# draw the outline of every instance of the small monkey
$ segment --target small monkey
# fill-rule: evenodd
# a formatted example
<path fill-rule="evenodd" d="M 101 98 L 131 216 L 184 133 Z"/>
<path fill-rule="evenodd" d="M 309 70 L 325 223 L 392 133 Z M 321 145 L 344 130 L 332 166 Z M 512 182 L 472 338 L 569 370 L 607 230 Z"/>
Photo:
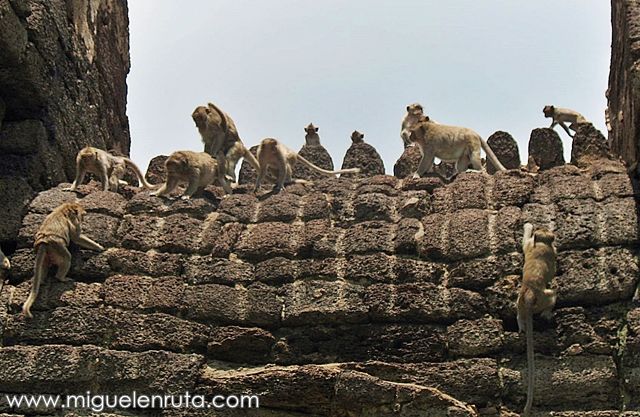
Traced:
<path fill-rule="evenodd" d="M 80 184 L 82 183 L 87 172 L 97 175 L 100 179 L 102 183 L 103 191 L 109 190 L 116 193 L 120 185 L 127 185 L 127 182 L 122 179 L 126 172 L 127 167 L 131 168 L 134 172 L 142 186 L 147 189 L 152 189 L 155 187 L 148 183 L 140 170 L 134 162 L 127 157 L 114 155 L 106 151 L 92 147 L 85 147 L 78 152 L 76 159 L 76 176 L 74 181 L 70 187 L 64 188 L 67 191 L 75 191 Z"/>
<path fill-rule="evenodd" d="M 36 233 L 34 246 L 36 253 L 36 257 L 33 280 L 30 293 L 22 308 L 23 314 L 29 318 L 33 317 L 30 310 L 38 295 L 40 286 L 47 274 L 48 268 L 53 265 L 57 266 L 56 278 L 62 282 L 70 281 L 67 275 L 71 265 L 71 254 L 67 248 L 71 241 L 85 248 L 98 251 L 103 251 L 104 247 L 81 233 L 81 224 L 86 211 L 79 203 L 64 203 L 53 210 L 45 219 Z"/>
<path fill-rule="evenodd" d="M 9 262 L 8 256 L 7 258 L 1 249 L 0 250 L 0 269 L 7 270 L 9 270 L 11 267 L 10 260 Z"/>
<path fill-rule="evenodd" d="M 345 173 L 356 173 L 360 172 L 360 168 L 354 168 L 331 171 L 318 167 L 276 140 L 272 138 L 266 138 L 262 140 L 257 152 L 260 169 L 259 169 L 255 187 L 255 191 L 259 190 L 262 181 L 270 168 L 277 172 L 277 180 L 273 190 L 278 193 L 287 183 L 302 181 L 292 179 L 293 167 L 298 160 L 308 167 L 322 174 L 329 176 Z"/>
<path fill-rule="evenodd" d="M 471 163 L 472 168 L 479 171 L 483 169 L 480 150 L 483 149 L 496 169 L 500 171 L 506 171 L 506 169 L 500 162 L 484 139 L 476 132 L 468 128 L 444 125 L 431 121 L 428 116 L 424 116 L 411 130 L 409 140 L 419 146 L 422 156 L 419 165 L 413 177 L 418 178 L 426 172 L 432 172 L 434 159 L 436 157 L 443 161 L 456 161 L 456 169 L 458 173 L 466 171 Z"/>
<path fill-rule="evenodd" d="M 169 194 L 175 189 L 180 181 L 185 181 L 189 183 L 181 198 L 185 200 L 190 198 L 199 188 L 203 188 L 217 180 L 218 174 L 218 166 L 215 159 L 205 152 L 181 151 L 175 151 L 165 160 L 166 176 L 167 174 L 166 182 L 158 189 L 150 195 L 161 196 Z"/>
<path fill-rule="evenodd" d="M 309 146 L 315 146 L 320 145 L 320 139 L 318 134 L 319 128 L 310 123 L 307 127 L 304 128 L 305 132 L 306 132 L 305 139 L 305 144 Z"/>
<path fill-rule="evenodd" d="M 422 105 L 418 103 L 413 103 L 406 107 L 407 114 L 403 117 L 401 125 L 401 138 L 403 139 L 404 147 L 407 148 L 413 144 L 410 140 L 411 129 L 419 122 L 425 117 Z"/>
<path fill-rule="evenodd" d="M 525 223 L 522 244 L 524 256 L 523 278 L 517 301 L 517 319 L 519 332 L 526 332 L 528 370 L 527 371 L 527 400 L 522 416 L 528 416 L 532 408 L 535 379 L 534 353 L 533 342 L 533 314 L 539 313 L 544 317 L 550 320 L 556 301 L 556 294 L 554 290 L 548 288 L 556 272 L 556 253 L 553 243 L 555 239 L 554 232 L 541 228 L 534 232 L 532 223 Z"/>
<path fill-rule="evenodd" d="M 352 133 L 351 137 L 352 143 L 364 143 L 364 134 L 356 130 Z"/>
<path fill-rule="evenodd" d="M 579 113 L 573 110 L 564 108 L 558 108 L 552 105 L 546 105 L 543 109 L 544 116 L 548 118 L 552 118 L 552 122 L 549 128 L 554 128 L 558 124 L 562 127 L 569 136 L 573 137 L 569 129 L 573 130 L 575 132 L 577 128 L 576 124 L 585 123 L 589 123 L 587 119 Z M 565 122 L 570 123 L 569 127 L 565 126 Z"/>
<path fill-rule="evenodd" d="M 199 106 L 192 112 L 192 117 L 200 134 L 205 147 L 204 151 L 217 160 L 217 167 L 220 167 L 218 174 L 218 180 L 227 194 L 232 192 L 231 187 L 227 181 L 227 177 L 231 178 L 235 183 L 235 169 L 238 162 L 241 157 L 245 157 L 257 172 L 259 169 L 258 161 L 244 145 L 239 136 L 234 122 L 229 116 L 212 103 L 208 103 L 207 106 Z"/>

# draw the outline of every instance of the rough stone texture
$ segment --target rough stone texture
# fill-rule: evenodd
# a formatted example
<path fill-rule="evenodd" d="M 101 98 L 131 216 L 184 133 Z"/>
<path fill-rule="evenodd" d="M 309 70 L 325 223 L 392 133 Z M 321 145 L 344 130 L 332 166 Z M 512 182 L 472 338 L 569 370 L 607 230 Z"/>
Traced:
<path fill-rule="evenodd" d="M 525 399 L 525 344 L 517 332 L 514 307 L 523 260 L 520 245 L 523 222 L 553 227 L 557 235 L 558 273 L 552 284 L 559 294 L 552 321 L 535 318 L 537 377 L 535 411 L 568 416 L 584 416 L 587 410 L 600 410 L 600 416 L 617 409 L 638 407 L 640 313 L 634 303 L 640 278 L 638 259 L 638 220 L 632 185 L 620 161 L 599 162 L 582 170 L 569 164 L 549 169 L 534 177 L 517 170 L 497 174 L 461 173 L 445 185 L 435 178 L 405 179 L 382 175 L 359 179 L 327 179 L 296 191 L 258 199 L 252 194 L 235 193 L 221 200 L 213 197 L 219 190 L 185 201 L 156 198 L 144 192 L 131 196 L 105 192 L 79 193 L 88 210 L 85 231 L 109 249 L 101 254 L 72 246 L 73 262 L 69 284 L 47 279 L 33 308 L 34 320 L 24 320 L 19 308 L 28 295 L 33 264 L 32 235 L 48 211 L 77 195 L 57 188 L 41 193 L 27 207 L 11 259 L 14 266 L 0 299 L 0 386 L 8 392 L 72 392 L 89 383 L 107 393 L 155 388 L 163 392 L 182 390 L 211 394 L 242 392 L 259 394 L 263 415 L 283 416 L 418 415 L 504 415 L 521 410 Z"/>
<path fill-rule="evenodd" d="M 497 131 L 486 140 L 488 144 L 504 167 L 508 169 L 519 169 L 521 164 L 518 146 L 516 141 L 509 133 L 501 131 Z M 496 169 L 488 158 L 487 159 L 486 169 L 488 173 L 492 174 L 496 172 Z"/>
<path fill-rule="evenodd" d="M 591 123 L 587 124 L 581 124 L 578 128 L 573 139 L 571 154 L 571 164 L 581 167 L 592 165 L 594 161 L 604 159 L 613 159 L 613 155 L 609 149 L 609 145 L 601 132 L 596 129 Z"/>
<path fill-rule="evenodd" d="M 528 153 L 540 170 L 544 170 L 565 164 L 563 153 L 563 145 L 559 135 L 553 129 L 547 128 L 537 128 L 532 131 L 528 147 Z"/>
<path fill-rule="evenodd" d="M 341 174 L 345 177 L 369 177 L 377 175 L 383 175 L 385 172 L 385 168 L 382 159 L 374 147 L 369 144 L 362 142 L 358 143 L 352 143 L 345 155 L 343 160 L 342 169 L 353 168 L 360 168 L 361 172 L 358 174 Z"/>
<path fill-rule="evenodd" d="M 403 153 L 400 157 L 396 162 L 394 166 L 394 176 L 401 179 L 404 178 L 409 177 L 415 172 L 419 162 L 421 158 L 421 152 L 417 146 L 411 146 L 404 149 Z"/>
<path fill-rule="evenodd" d="M 321 168 L 328 170 L 334 170 L 334 165 L 332 159 L 328 151 L 321 145 L 309 145 L 305 144 L 299 151 L 299 155 Z M 327 178 L 327 176 L 312 170 L 298 161 L 295 165 L 293 171 L 293 178 L 311 180 L 315 180 Z"/>
<path fill-rule="evenodd" d="M 160 155 L 151 159 L 146 172 L 145 177 L 148 182 L 152 184 L 162 184 L 166 179 L 166 171 L 164 163 L 168 157 L 167 155 Z"/>
<path fill-rule="evenodd" d="M 0 0 L 0 155 L 0 189 L 12 189 L 12 201 L 25 201 L 33 197 L 34 191 L 42 190 L 72 179 L 75 174 L 75 155 L 80 148 L 91 145 L 106 149 L 112 148 L 128 154 L 130 138 L 126 108 L 126 76 L 129 70 L 128 20 L 126 2 L 115 0 L 90 1 L 86 0 Z M 3 224 L 15 221 L 14 214 L 3 218 L 0 242 L 13 239 L 19 224 Z"/>
<path fill-rule="evenodd" d="M 640 44 L 636 41 L 640 36 L 640 4 L 634 0 L 611 0 L 612 18 L 612 49 L 608 89 L 607 91 L 609 120 L 611 128 L 608 139 L 612 150 L 629 164 L 640 161 L 640 142 L 638 138 L 639 124 L 638 111 L 640 107 L 640 65 Z"/>

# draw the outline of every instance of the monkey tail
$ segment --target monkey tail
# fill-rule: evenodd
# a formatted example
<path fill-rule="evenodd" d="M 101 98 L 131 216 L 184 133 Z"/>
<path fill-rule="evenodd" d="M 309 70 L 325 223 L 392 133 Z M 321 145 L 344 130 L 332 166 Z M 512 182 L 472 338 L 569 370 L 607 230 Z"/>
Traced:
<path fill-rule="evenodd" d="M 525 326 L 526 330 L 527 350 L 527 398 L 524 410 L 523 411 L 523 417 L 528 417 L 532 408 L 535 380 L 534 350 L 533 343 L 533 321 L 532 312 L 529 307 L 527 310 L 526 324 Z"/>
<path fill-rule="evenodd" d="M 138 166 L 131 160 L 129 158 L 123 157 L 124 160 L 127 166 L 134 171 L 140 183 L 146 189 L 150 189 L 152 190 L 157 188 L 157 186 L 155 186 L 147 182 L 144 176 Z"/>
<path fill-rule="evenodd" d="M 485 140 L 481 138 L 481 145 L 487 156 L 496 169 L 502 171 L 506 171 L 506 168 L 503 166 Z"/>
<path fill-rule="evenodd" d="M 331 171 L 323 169 L 315 165 L 298 154 L 297 159 L 298 160 L 308 167 L 322 174 L 327 175 L 333 175 L 347 173 L 359 173 L 361 168 L 353 168 L 337 170 Z"/>
<path fill-rule="evenodd" d="M 25 316 L 29 318 L 33 317 L 30 310 L 38 295 L 40 286 L 47 272 L 45 264 L 46 255 L 47 251 L 46 244 L 40 244 L 37 249 L 33 280 L 32 281 L 32 285 L 30 293 L 27 299 L 23 305 L 22 311 Z"/>
<path fill-rule="evenodd" d="M 248 148 L 245 147 L 244 156 L 243 154 L 244 157 L 256 171 L 258 173 L 260 169 L 260 165 L 258 161 Z"/>

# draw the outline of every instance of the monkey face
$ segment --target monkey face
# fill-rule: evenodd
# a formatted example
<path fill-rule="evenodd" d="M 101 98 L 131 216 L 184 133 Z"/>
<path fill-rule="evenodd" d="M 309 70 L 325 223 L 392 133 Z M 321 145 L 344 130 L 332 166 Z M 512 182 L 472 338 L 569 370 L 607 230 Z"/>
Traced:
<path fill-rule="evenodd" d="M 351 136 L 352 142 L 355 143 L 359 143 L 363 142 L 364 134 L 361 133 L 357 131 L 354 131 Z"/>
<path fill-rule="evenodd" d="M 193 112 L 192 114 L 192 118 L 198 128 L 206 126 L 206 121 L 210 111 L 207 107 L 202 106 L 198 106 Z"/>
<path fill-rule="evenodd" d="M 407 106 L 407 112 L 411 115 L 417 116 L 423 114 L 423 106 L 418 103 L 414 103 Z"/>
<path fill-rule="evenodd" d="M 307 134 L 311 134 L 315 133 L 319 131 L 319 127 L 316 127 L 311 123 L 306 127 L 304 129 Z"/>
<path fill-rule="evenodd" d="M 553 117 L 554 111 L 554 106 L 550 105 L 546 105 L 543 109 L 543 114 L 544 112 L 545 117 Z"/>

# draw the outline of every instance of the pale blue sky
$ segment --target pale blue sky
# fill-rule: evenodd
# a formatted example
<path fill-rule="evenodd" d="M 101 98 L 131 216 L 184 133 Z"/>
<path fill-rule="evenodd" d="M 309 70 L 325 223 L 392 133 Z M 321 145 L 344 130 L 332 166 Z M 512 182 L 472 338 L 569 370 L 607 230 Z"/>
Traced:
<path fill-rule="evenodd" d="M 604 116 L 611 43 L 610 4 L 604 0 L 448 0 L 444 1 L 416 0 L 267 0 L 130 0 L 131 71 L 128 78 L 128 113 L 132 135 L 131 157 L 145 168 L 152 157 L 182 149 L 203 150 L 200 138 L 190 115 L 196 106 L 212 100 L 233 118 L 245 145 L 252 146 L 265 137 L 275 137 L 297 151 L 305 141 L 303 127 L 311 122 L 320 127 L 320 138 L 339 168 L 354 128 L 365 133 L 365 141 L 375 146 L 383 158 L 388 174 L 404 148 L 398 133 L 406 105 L 415 101 L 422 103 L 426 113 L 441 123 L 470 127 L 486 138 L 499 129 L 513 134 L 524 158 L 531 129 L 551 124 L 542 114 L 544 104 L 573 108 L 583 114 L 605 133 Z M 566 157 L 570 151 L 570 138 L 557 127 L 565 146 Z"/>

